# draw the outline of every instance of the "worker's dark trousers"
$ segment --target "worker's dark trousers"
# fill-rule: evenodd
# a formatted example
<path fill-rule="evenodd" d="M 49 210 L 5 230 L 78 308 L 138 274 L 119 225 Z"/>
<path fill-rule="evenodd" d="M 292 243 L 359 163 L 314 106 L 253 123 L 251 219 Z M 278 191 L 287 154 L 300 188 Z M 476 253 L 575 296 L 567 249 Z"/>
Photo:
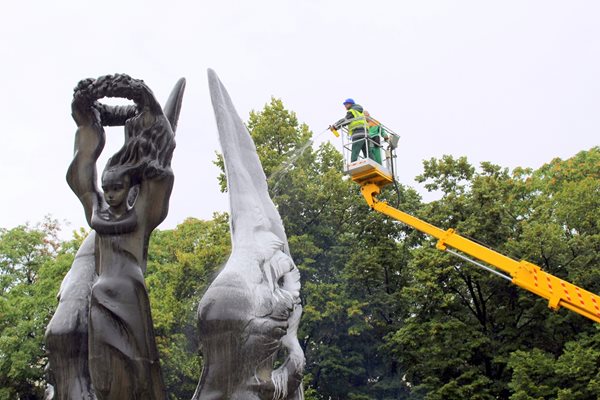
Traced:
<path fill-rule="evenodd" d="M 369 157 L 379 164 L 382 164 L 381 148 L 380 148 L 379 144 L 371 144 L 369 147 Z"/>
<path fill-rule="evenodd" d="M 356 134 L 356 133 L 352 135 L 352 144 L 351 159 L 351 163 L 357 160 L 360 153 L 362 152 L 365 159 L 367 156 L 367 151 L 366 134 Z"/>
<path fill-rule="evenodd" d="M 373 159 L 376 163 L 382 164 L 381 147 L 380 142 L 380 138 L 379 134 L 374 136 L 370 136 L 368 142 L 369 149 L 368 147 L 369 158 Z"/>

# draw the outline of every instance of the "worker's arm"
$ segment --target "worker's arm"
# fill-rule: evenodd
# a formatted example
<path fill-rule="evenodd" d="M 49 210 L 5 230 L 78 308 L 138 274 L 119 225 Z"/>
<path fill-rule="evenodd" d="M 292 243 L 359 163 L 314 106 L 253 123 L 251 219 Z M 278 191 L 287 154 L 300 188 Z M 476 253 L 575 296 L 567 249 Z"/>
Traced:
<path fill-rule="evenodd" d="M 345 117 L 337 121 L 337 122 L 333 124 L 333 126 L 336 130 L 340 128 L 349 124 L 354 118 L 352 112 L 348 111 Z"/>
<path fill-rule="evenodd" d="M 380 131 L 379 132 L 381 137 L 383 137 L 386 141 L 390 139 L 388 134 L 384 128 L 380 125 L 379 127 Z"/>

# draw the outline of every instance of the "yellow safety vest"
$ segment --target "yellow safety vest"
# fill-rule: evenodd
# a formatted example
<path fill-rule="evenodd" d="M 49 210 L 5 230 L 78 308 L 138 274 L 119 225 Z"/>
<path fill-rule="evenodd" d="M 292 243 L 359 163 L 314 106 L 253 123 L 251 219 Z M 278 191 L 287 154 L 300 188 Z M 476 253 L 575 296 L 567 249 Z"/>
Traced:
<path fill-rule="evenodd" d="M 348 110 L 352 113 L 354 120 L 348 124 L 348 133 L 351 137 L 352 136 L 355 129 L 360 127 L 364 128 L 366 134 L 366 119 L 363 113 L 351 108 Z"/>

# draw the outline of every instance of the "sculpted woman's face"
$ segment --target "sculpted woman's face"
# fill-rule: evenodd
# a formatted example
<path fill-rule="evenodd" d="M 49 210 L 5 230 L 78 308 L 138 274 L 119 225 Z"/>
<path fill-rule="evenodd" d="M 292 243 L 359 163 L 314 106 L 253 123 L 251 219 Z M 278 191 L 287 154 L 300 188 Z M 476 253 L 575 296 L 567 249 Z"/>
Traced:
<path fill-rule="evenodd" d="M 123 174 L 113 171 L 106 171 L 102 177 L 102 188 L 104 192 L 104 197 L 106 201 L 111 208 L 119 208 L 122 206 L 126 206 L 126 202 L 131 185 L 130 178 L 127 174 Z"/>

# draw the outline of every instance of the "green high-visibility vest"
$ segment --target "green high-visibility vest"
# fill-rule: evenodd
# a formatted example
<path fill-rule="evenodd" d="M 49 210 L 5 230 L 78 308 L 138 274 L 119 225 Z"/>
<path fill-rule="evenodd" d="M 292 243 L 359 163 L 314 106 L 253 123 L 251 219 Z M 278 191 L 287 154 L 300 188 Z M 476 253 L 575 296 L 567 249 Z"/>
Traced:
<path fill-rule="evenodd" d="M 365 128 L 366 126 L 366 119 L 363 113 L 351 108 L 348 110 L 352 113 L 354 120 L 348 124 L 348 132 L 350 136 L 352 136 L 355 129 L 360 127 Z"/>

